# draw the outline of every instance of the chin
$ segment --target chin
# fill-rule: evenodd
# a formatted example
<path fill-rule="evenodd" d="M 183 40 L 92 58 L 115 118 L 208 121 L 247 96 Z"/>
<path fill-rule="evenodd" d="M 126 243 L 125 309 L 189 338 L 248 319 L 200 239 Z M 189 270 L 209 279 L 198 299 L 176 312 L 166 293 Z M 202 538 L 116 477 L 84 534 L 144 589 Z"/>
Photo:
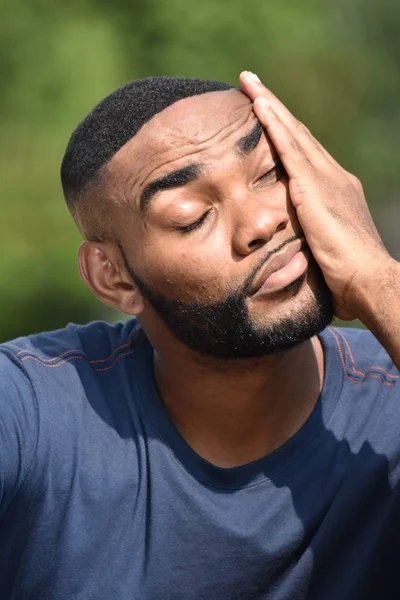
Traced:
<path fill-rule="evenodd" d="M 177 299 L 169 299 L 142 283 L 142 294 L 172 335 L 194 352 L 204 357 L 224 359 L 252 359 L 283 351 L 304 342 L 320 332 L 333 320 L 333 305 L 332 296 L 318 268 L 310 268 L 307 273 L 279 291 L 250 298 L 243 293 L 232 294 L 222 301 L 209 305 L 197 301 L 187 302 Z"/>
<path fill-rule="evenodd" d="M 278 291 L 259 299 L 255 308 L 249 308 L 249 312 L 256 328 L 273 327 L 280 323 L 293 324 L 293 328 L 297 328 L 300 323 L 310 323 L 310 332 L 320 331 L 332 322 L 334 316 L 332 295 L 323 278 L 322 273 L 317 271 L 312 278 L 308 271 L 286 287 Z"/>

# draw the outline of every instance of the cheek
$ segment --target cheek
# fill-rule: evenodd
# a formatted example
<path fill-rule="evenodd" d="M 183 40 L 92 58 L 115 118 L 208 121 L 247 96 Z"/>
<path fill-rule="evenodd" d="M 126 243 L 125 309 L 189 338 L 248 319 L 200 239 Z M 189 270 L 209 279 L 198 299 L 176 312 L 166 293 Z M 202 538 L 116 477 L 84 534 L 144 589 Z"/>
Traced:
<path fill-rule="evenodd" d="M 160 252 L 156 259 L 148 257 L 147 261 L 146 276 L 151 286 L 171 297 L 177 297 L 184 301 L 199 300 L 203 302 L 211 302 L 218 301 L 224 298 L 229 290 L 229 282 L 227 261 L 222 259 L 216 252 L 207 252 L 203 251 L 194 252 L 184 251 L 177 252 Z"/>

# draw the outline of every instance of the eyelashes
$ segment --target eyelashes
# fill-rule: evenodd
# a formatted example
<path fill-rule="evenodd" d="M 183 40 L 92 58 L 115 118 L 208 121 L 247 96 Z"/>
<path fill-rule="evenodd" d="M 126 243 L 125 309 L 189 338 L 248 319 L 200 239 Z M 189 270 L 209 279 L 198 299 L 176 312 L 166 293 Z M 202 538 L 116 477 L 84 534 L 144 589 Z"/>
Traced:
<path fill-rule="evenodd" d="M 261 185 L 264 183 L 268 183 L 270 182 L 274 183 L 278 182 L 286 173 L 281 161 L 278 161 L 271 169 L 259 178 L 255 183 Z M 176 227 L 175 229 L 184 235 L 193 231 L 199 228 L 206 220 L 211 211 L 211 209 L 194 222 L 189 225 L 185 226 Z"/>
<path fill-rule="evenodd" d="M 276 182 L 280 180 L 286 173 L 286 172 L 281 161 L 277 161 L 277 163 L 266 173 L 260 177 L 257 181 L 257 183 L 262 183 L 271 181 L 271 180 Z"/>
<path fill-rule="evenodd" d="M 202 224 L 206 219 L 211 210 L 210 210 L 205 213 L 197 220 L 193 223 L 187 226 L 179 227 L 175 228 L 183 234 L 188 233 L 196 229 L 202 225 Z"/>

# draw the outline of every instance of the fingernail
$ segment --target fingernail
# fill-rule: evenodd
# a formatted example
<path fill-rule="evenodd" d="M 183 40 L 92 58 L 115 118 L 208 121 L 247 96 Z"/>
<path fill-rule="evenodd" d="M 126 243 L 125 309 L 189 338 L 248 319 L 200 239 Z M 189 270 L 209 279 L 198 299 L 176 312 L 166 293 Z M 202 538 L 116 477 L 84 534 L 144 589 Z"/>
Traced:
<path fill-rule="evenodd" d="M 254 81 L 258 83 L 262 83 L 261 82 L 258 76 L 252 72 L 251 71 L 247 71 L 248 77 L 252 79 Z"/>

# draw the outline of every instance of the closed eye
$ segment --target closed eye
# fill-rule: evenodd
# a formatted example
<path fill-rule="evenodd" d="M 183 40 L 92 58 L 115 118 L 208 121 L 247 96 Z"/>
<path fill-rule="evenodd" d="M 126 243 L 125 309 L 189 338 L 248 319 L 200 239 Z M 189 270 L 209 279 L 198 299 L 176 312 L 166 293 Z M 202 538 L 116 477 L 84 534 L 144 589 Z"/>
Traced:
<path fill-rule="evenodd" d="M 281 179 L 286 173 L 281 161 L 278 161 L 270 170 L 259 178 L 256 182 L 257 184 L 261 184 L 270 182 L 275 183 Z M 174 228 L 182 234 L 186 234 L 191 232 L 195 230 L 201 226 L 205 221 L 211 211 L 207 211 L 197 220 L 189 225 Z"/>
<path fill-rule="evenodd" d="M 200 218 L 191 224 L 187 226 L 176 227 L 176 228 L 180 233 L 185 234 L 190 232 L 200 227 L 207 217 L 210 212 L 210 211 L 205 212 Z"/>
<path fill-rule="evenodd" d="M 270 170 L 259 178 L 256 182 L 261 184 L 263 183 L 272 182 L 274 183 L 280 180 L 286 173 L 286 172 L 281 162 L 282 161 L 278 161 Z"/>

